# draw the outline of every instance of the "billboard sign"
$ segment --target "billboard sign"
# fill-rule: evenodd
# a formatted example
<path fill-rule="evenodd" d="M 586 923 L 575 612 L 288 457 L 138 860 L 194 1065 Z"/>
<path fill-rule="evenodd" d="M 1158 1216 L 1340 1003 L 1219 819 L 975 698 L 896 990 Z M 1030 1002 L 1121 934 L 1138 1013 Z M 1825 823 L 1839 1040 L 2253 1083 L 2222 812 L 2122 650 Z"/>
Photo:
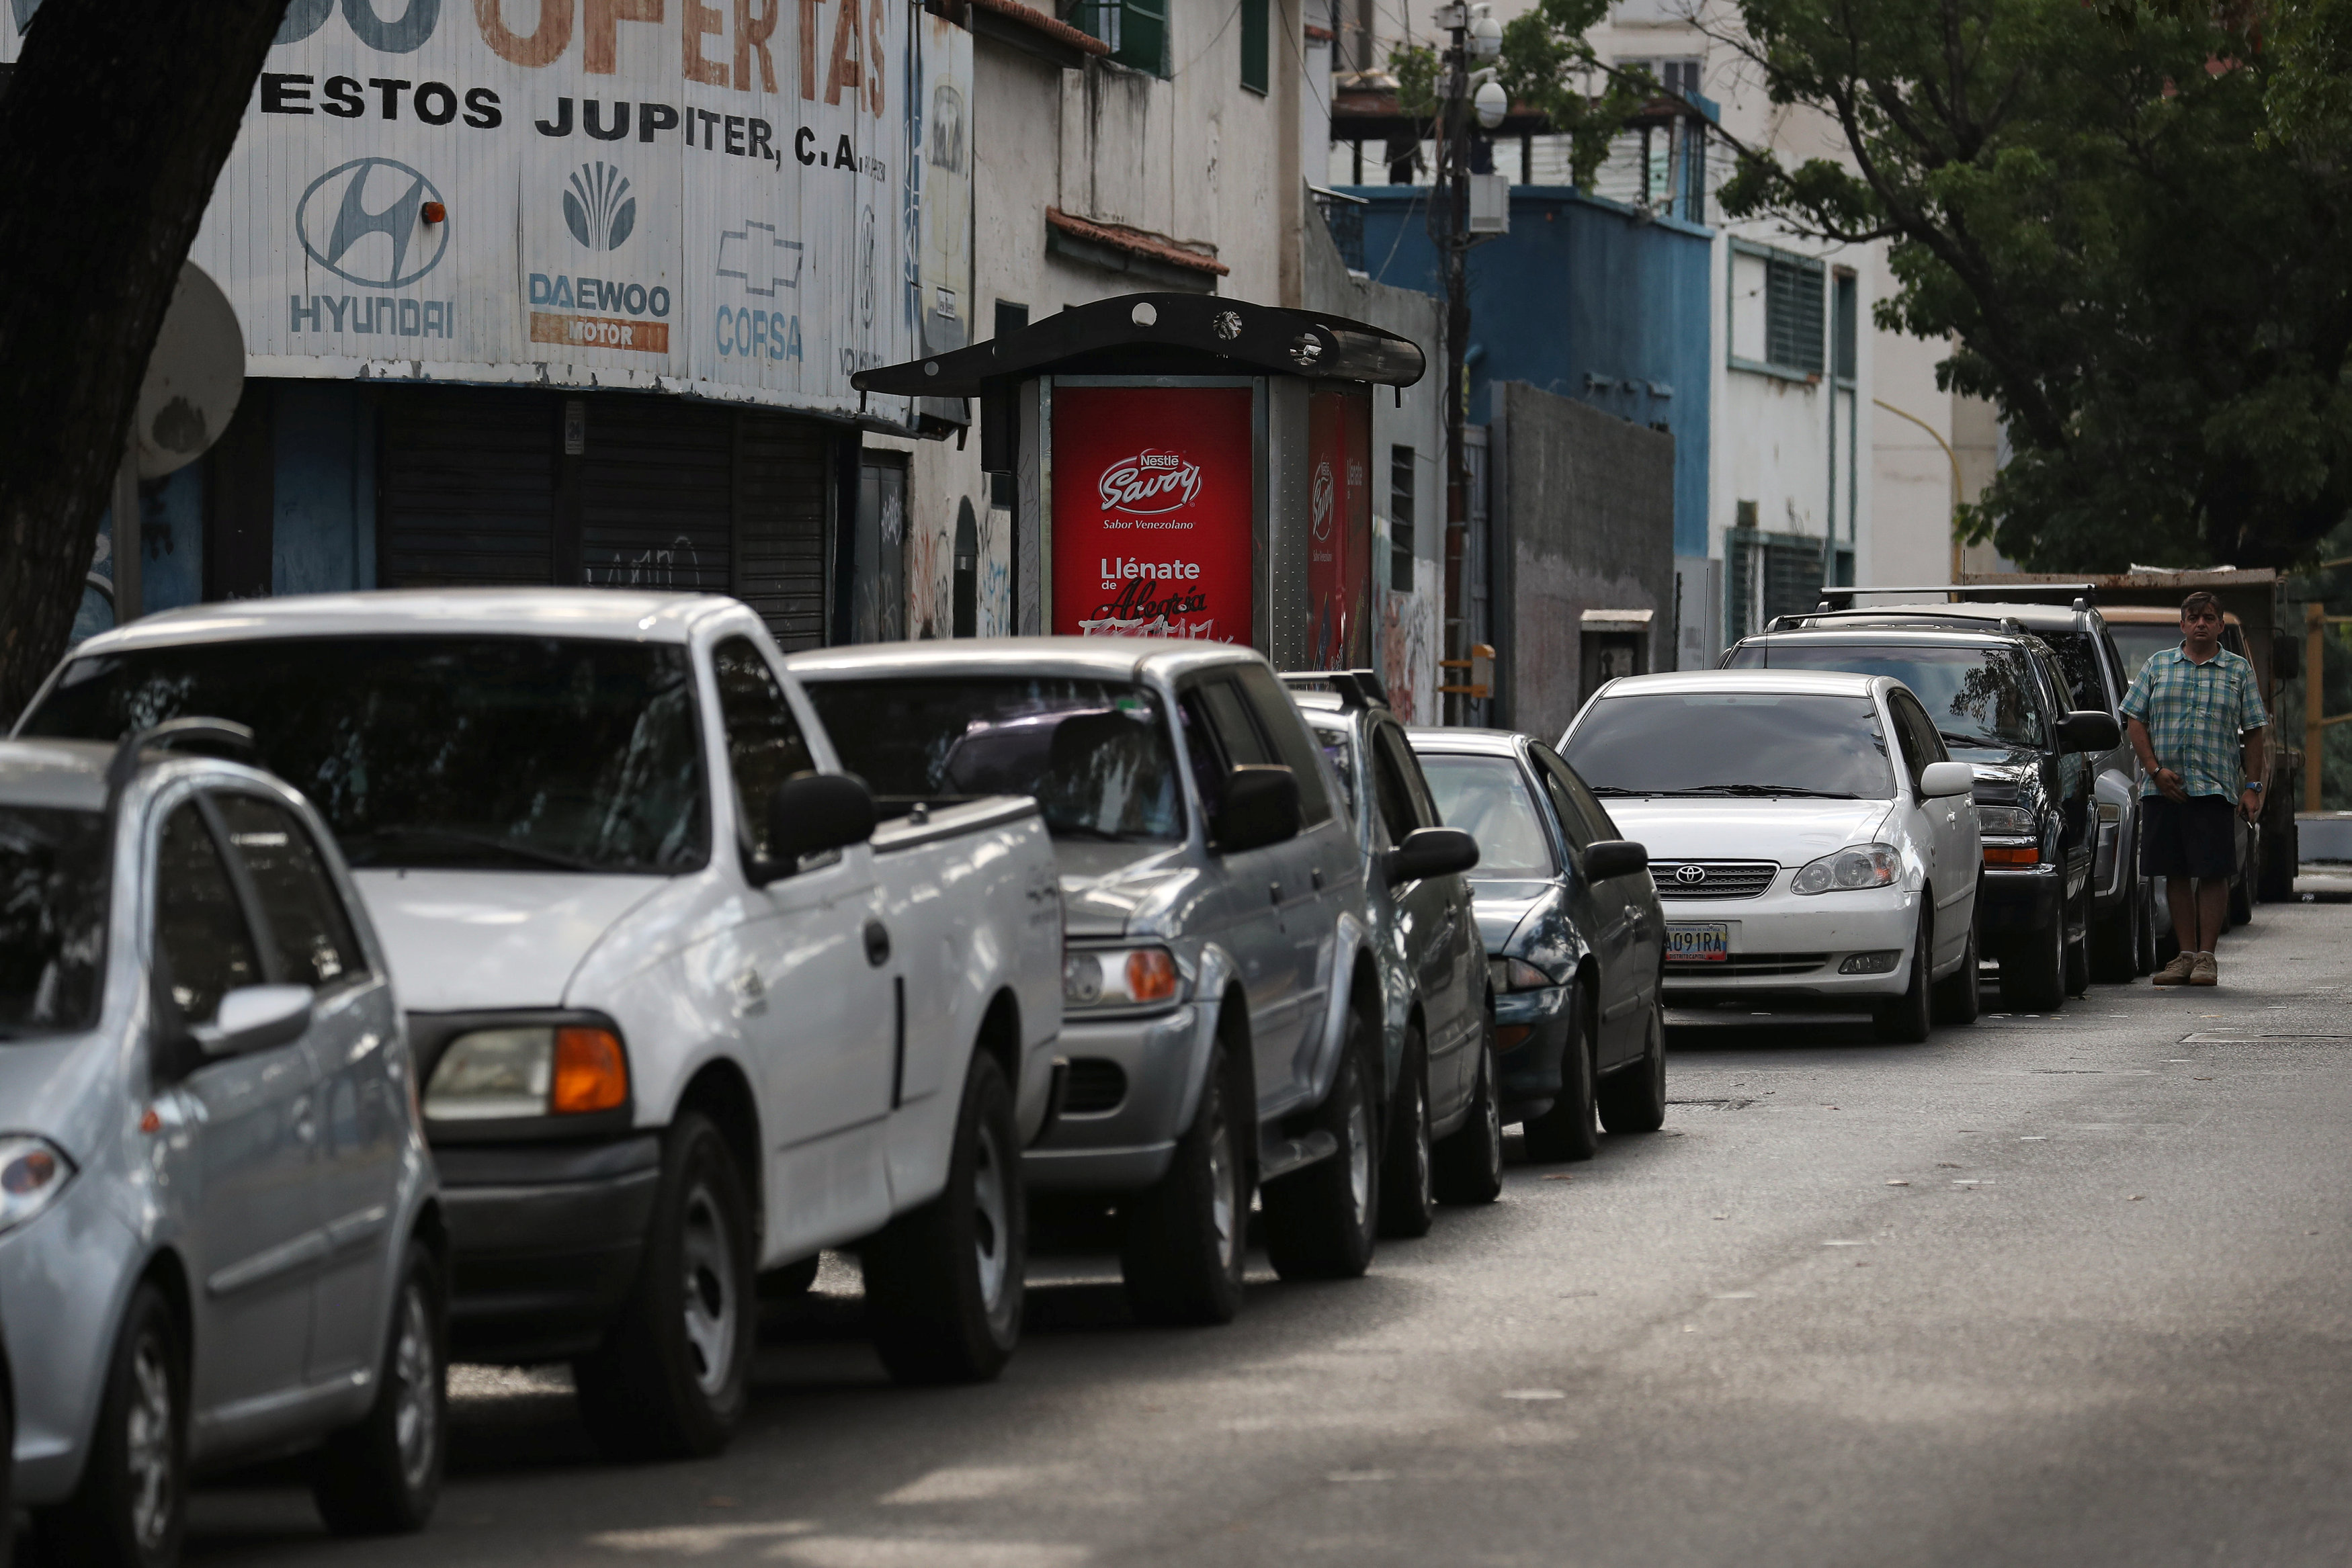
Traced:
<path fill-rule="evenodd" d="M 1308 396 L 1308 461 L 1310 465 L 1307 549 L 1308 656 L 1312 668 L 1358 668 L 1370 663 L 1370 544 L 1371 492 L 1370 476 L 1371 410 L 1369 390 L 1321 388 Z"/>
<path fill-rule="evenodd" d="M 1052 401 L 1052 631 L 1062 634 L 1157 636 L 1249 643 L 1253 635 L 1255 494 L 1255 394 L 1251 387 L 1107 387 L 1056 384 Z"/>
<path fill-rule="evenodd" d="M 854 371 L 961 345 L 971 338 L 971 35 L 900 0 L 291 0 L 190 257 L 220 282 L 244 324 L 251 373 L 636 387 L 821 411 L 855 412 Z M 0 62 L 16 58 L 35 4 L 0 7 Z M 906 399 L 876 399 L 872 413 L 903 419 Z"/>

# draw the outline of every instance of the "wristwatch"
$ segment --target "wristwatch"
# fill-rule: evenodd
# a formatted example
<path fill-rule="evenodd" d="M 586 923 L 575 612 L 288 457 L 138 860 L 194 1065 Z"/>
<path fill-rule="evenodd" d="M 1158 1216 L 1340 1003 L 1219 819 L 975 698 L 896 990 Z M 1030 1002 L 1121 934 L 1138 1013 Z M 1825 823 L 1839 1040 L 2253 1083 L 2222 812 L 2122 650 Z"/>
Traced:
<path fill-rule="evenodd" d="M 2249 782 L 2245 787 L 2246 789 L 2259 794 L 2263 792 L 2265 788 L 2265 781 L 2258 780 Z"/>

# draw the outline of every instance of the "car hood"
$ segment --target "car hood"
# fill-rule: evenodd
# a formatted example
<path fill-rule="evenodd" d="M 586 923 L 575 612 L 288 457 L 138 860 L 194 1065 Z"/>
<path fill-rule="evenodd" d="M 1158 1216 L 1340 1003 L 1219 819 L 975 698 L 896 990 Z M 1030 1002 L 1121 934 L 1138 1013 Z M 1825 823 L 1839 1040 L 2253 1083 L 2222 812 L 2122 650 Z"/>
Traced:
<path fill-rule="evenodd" d="M 1202 873 L 1189 862 L 1183 845 L 1117 843 L 1056 839 L 1055 848 L 1063 899 L 1066 936 L 1075 938 L 1116 938 L 1138 930 L 1169 931 L 1202 886 Z"/>
<path fill-rule="evenodd" d="M 1889 800 L 1751 800 L 1711 798 L 1662 799 L 1612 798 L 1605 802 L 1610 815 L 1627 838 L 1643 842 L 1651 860 L 1773 860 L 1785 866 L 1800 865 L 1851 843 L 1869 841 L 1892 808 Z"/>
<path fill-rule="evenodd" d="M 1562 890 L 1555 882 L 1515 879 L 1481 880 L 1473 875 L 1471 879 L 1474 902 L 1473 908 L 1484 947 L 1490 954 L 1503 952 L 1511 936 L 1535 913 L 1559 898 Z"/>
<path fill-rule="evenodd" d="M 109 1077 L 120 1072 L 104 1034 L 85 1033 L 0 1040 L 0 1106 L 6 1106 L 5 1131 L 48 1137 L 80 1166 L 89 1166 L 106 1116 L 120 1114 L 122 1098 L 119 1082 L 109 1093 Z"/>
<path fill-rule="evenodd" d="M 389 958 L 396 994 L 404 1010 L 429 1011 L 559 1007 L 583 958 L 617 920 L 665 886 L 664 878 L 551 873 L 362 870 L 353 875 Z"/>

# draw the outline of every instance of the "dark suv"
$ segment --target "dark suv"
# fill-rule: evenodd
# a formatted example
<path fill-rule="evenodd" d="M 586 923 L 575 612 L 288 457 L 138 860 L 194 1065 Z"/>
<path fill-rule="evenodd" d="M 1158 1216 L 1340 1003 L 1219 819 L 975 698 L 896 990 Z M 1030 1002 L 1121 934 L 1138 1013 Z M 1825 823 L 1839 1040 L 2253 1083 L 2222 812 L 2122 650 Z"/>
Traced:
<path fill-rule="evenodd" d="M 2106 707 L 2072 709 L 2069 684 L 2057 656 L 2042 639 L 2011 623 L 1969 631 L 1897 624 L 1769 632 L 1745 640 L 1724 655 L 1723 667 L 1843 670 L 1899 679 L 1925 704 L 1953 758 L 1972 766 L 1984 860 L 1977 911 L 1980 951 L 1999 961 L 2003 1004 L 2013 1010 L 2048 1011 L 2087 987 L 2096 835 L 2096 760 L 2119 742 L 2120 726 Z"/>
<path fill-rule="evenodd" d="M 2052 584 L 2023 591 L 2013 585 L 1977 589 L 1824 589 L 1822 612 L 1780 619 L 1769 629 L 1864 630 L 1884 626 L 1930 627 L 1952 630 L 2021 629 L 2042 640 L 2055 656 L 2069 709 L 2103 709 L 2118 716 L 2133 673 L 2095 601 L 2094 584 Z M 2138 874 L 2139 801 L 2145 776 L 2130 746 L 2119 737 L 2117 745 L 2094 758 L 2096 829 L 2094 850 L 2088 952 L 2092 979 L 2126 984 L 2155 968 L 2158 921 L 2152 880 Z M 1856 605 L 1862 594 L 1901 596 L 1897 603 Z M 2020 599 L 2021 591 L 2042 596 L 2042 602 Z"/>

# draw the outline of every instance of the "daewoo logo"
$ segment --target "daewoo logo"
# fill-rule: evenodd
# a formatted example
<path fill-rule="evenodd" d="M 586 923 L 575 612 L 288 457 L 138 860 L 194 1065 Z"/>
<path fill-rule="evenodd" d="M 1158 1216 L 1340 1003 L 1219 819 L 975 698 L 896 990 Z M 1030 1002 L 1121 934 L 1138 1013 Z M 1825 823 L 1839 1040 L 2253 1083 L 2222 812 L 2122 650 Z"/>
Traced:
<path fill-rule="evenodd" d="M 423 225 L 420 210 L 427 201 L 440 202 L 442 193 L 419 171 L 385 158 L 367 157 L 342 163 L 312 182 L 299 201 L 296 215 L 297 238 L 311 258 L 336 275 L 362 287 L 392 289 L 407 286 L 431 271 L 446 251 L 448 224 Z"/>
<path fill-rule="evenodd" d="M 1199 467 L 1173 454 L 1145 451 L 1112 465 L 1100 476 L 1098 489 L 1105 509 L 1148 514 L 1178 511 L 1196 498 L 1202 482 Z"/>
<path fill-rule="evenodd" d="M 617 168 L 598 162 L 583 165 L 572 174 L 562 201 L 566 225 L 575 240 L 592 251 L 615 251 L 631 236 L 636 221 L 637 203 L 629 193 L 630 183 Z"/>

